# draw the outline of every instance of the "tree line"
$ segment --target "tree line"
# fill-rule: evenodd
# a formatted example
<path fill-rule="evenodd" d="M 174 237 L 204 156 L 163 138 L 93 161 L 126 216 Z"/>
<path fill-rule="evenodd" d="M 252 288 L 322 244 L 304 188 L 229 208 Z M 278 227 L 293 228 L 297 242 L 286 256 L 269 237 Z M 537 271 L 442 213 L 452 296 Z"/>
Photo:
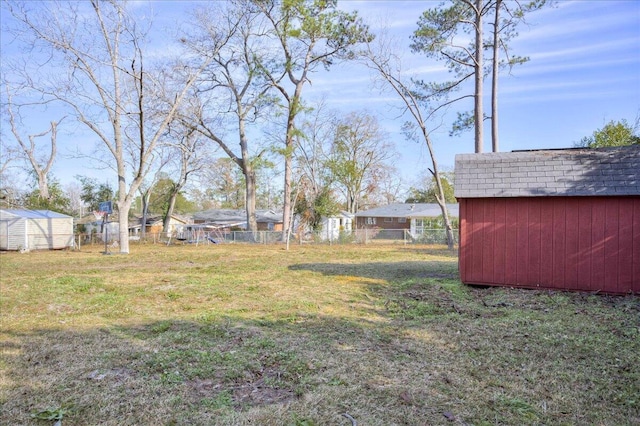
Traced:
<path fill-rule="evenodd" d="M 454 240 L 446 206 L 451 200 L 451 180 L 439 169 L 431 135 L 442 109 L 473 99 L 472 112 L 461 112 L 451 134 L 474 128 L 476 152 L 482 152 L 484 120 L 491 120 L 492 150 L 498 151 L 498 71 L 525 63 L 528 58 L 514 55 L 508 46 L 529 13 L 543 7 L 547 1 L 453 0 L 424 11 L 411 38 L 411 50 L 447 64 L 452 81 L 425 81 L 402 73 L 402 58 L 383 32 L 375 34 L 357 13 L 338 9 L 337 0 L 234 0 L 196 4 L 173 29 L 159 29 L 150 12 L 125 1 L 31 2 L 8 0 L 1 6 L 11 19 L 9 27 L 16 53 L 3 62 L 3 116 L 16 143 L 2 145 L 2 173 L 5 178 L 13 160 L 25 160 L 38 187 L 25 199 L 24 205 L 53 206 L 65 197 L 50 171 L 57 155 L 57 139 L 61 126 L 69 126 L 67 131 L 90 136 L 78 158 L 117 175 L 116 187 L 80 176 L 75 198 L 90 206 L 99 197 L 112 196 L 119 212 L 120 252 L 128 253 L 128 222 L 132 205 L 144 213 L 161 210 L 167 222 L 173 211 L 190 209 L 189 203 L 217 200 L 219 205 L 246 209 L 248 231 L 257 230 L 256 206 L 272 206 L 282 210 L 286 237 L 295 212 L 311 226 L 318 226 L 320 217 L 343 209 L 353 213 L 368 206 L 398 200 L 402 189 L 393 163 L 398 153 L 372 113 L 362 110 L 340 116 L 321 102 L 311 103 L 305 95 L 314 75 L 347 60 L 372 70 L 380 88 L 400 100 L 407 138 L 426 144 L 432 162 L 422 188 L 411 188 L 407 200 L 435 200 L 441 207 L 451 246 Z M 484 81 L 491 81 L 491 114 L 485 115 L 482 101 Z M 13 189 L 3 178 L 3 197 L 7 199 Z M 188 201 L 184 191 L 189 187 L 197 188 Z M 31 118 L 47 116 L 46 123 Z"/>

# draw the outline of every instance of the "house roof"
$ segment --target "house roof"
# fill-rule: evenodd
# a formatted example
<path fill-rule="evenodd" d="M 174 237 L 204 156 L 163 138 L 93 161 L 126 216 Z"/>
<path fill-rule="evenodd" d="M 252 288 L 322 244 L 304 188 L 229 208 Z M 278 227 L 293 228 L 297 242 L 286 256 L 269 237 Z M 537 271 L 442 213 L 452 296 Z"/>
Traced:
<path fill-rule="evenodd" d="M 79 219 L 75 219 L 75 224 L 81 224 L 85 225 L 90 224 L 98 224 L 103 222 L 103 218 L 97 219 L 95 218 L 94 214 L 88 214 Z M 118 212 L 114 211 L 113 213 L 108 215 L 108 223 L 115 223 L 119 222 Z M 129 222 L 132 223 L 132 221 Z"/>
<path fill-rule="evenodd" d="M 359 212 L 354 215 L 357 217 L 401 217 L 410 218 L 433 217 L 439 217 L 442 213 L 439 205 L 435 203 L 395 203 Z M 458 204 L 446 204 L 447 208 L 451 217 L 459 217 L 459 208 Z"/>
<path fill-rule="evenodd" d="M 547 196 L 617 196 L 640 195 L 640 144 L 621 147 L 593 149 L 582 148 L 555 150 L 516 151 L 507 153 L 461 154 L 456 155 L 454 195 L 459 198 L 516 197 Z"/>
<path fill-rule="evenodd" d="M 269 223 L 281 223 L 283 215 L 282 212 L 279 212 L 271 210 L 256 210 L 256 218 L 257 222 L 264 223 L 262 222 Z"/>
<path fill-rule="evenodd" d="M 194 220 L 218 223 L 229 222 L 229 223 L 234 222 L 246 223 L 246 210 L 240 209 L 241 210 L 231 209 L 211 209 L 202 212 L 194 213 L 193 216 Z M 282 213 L 271 210 L 256 210 L 256 218 L 257 222 L 271 222 L 278 223 L 282 222 Z"/>
<path fill-rule="evenodd" d="M 62 218 L 71 218 L 71 216 L 49 210 L 14 210 L 0 209 L 0 219 L 5 219 L 13 217 L 17 217 L 31 219 L 39 219 Z"/>
<path fill-rule="evenodd" d="M 162 224 L 165 218 L 161 215 L 154 214 L 146 216 L 146 225 L 149 226 L 153 225 Z M 190 219 L 174 214 L 170 216 L 175 222 L 179 222 L 183 224 L 187 224 Z M 143 217 L 141 216 L 137 216 L 129 222 L 139 226 L 137 227 L 141 226 L 142 221 Z"/>

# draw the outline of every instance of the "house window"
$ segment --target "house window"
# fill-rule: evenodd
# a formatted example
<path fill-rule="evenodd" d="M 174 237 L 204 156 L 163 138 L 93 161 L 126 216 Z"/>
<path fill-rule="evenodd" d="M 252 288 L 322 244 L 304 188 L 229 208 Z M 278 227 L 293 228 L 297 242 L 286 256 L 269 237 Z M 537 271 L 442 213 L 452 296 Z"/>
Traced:
<path fill-rule="evenodd" d="M 423 219 L 422 219 L 419 218 L 415 219 L 415 233 L 418 234 L 423 234 L 424 232 L 426 221 Z"/>
<path fill-rule="evenodd" d="M 389 217 L 385 218 L 384 217 L 384 222 L 387 223 L 391 223 L 393 222 L 393 218 L 387 218 Z"/>
<path fill-rule="evenodd" d="M 366 224 L 369 225 L 375 225 L 376 223 L 376 218 L 374 217 L 367 217 L 366 220 Z"/>
<path fill-rule="evenodd" d="M 398 218 L 398 223 L 406 223 L 406 218 Z"/>

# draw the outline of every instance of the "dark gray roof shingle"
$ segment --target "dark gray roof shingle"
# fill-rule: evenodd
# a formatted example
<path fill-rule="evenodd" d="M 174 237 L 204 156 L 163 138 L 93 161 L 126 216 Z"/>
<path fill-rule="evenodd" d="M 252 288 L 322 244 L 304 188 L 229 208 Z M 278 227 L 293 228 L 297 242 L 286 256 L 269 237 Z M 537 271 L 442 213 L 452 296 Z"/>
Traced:
<path fill-rule="evenodd" d="M 246 210 L 238 209 L 212 209 L 199 212 L 193 214 L 194 220 L 199 221 L 215 222 L 238 221 L 246 221 Z M 269 210 L 256 210 L 256 220 L 259 222 L 282 222 L 282 213 Z"/>
<path fill-rule="evenodd" d="M 469 154 L 457 154 L 455 161 L 455 178 L 454 193 L 457 198 L 556 196 L 589 196 L 598 195 L 617 196 L 640 195 L 640 145 L 622 147 L 593 149 L 577 149 L 522 151 L 503 153 Z"/>

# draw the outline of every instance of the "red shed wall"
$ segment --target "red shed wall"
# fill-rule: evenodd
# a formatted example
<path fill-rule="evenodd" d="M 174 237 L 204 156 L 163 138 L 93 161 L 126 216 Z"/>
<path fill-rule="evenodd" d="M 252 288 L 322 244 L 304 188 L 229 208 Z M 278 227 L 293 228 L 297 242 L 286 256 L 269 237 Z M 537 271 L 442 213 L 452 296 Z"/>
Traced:
<path fill-rule="evenodd" d="M 604 292 L 617 294 L 640 293 L 640 197 L 532 197 L 526 198 L 460 199 L 460 250 L 459 263 L 461 280 L 468 284 L 475 284 Z"/>

